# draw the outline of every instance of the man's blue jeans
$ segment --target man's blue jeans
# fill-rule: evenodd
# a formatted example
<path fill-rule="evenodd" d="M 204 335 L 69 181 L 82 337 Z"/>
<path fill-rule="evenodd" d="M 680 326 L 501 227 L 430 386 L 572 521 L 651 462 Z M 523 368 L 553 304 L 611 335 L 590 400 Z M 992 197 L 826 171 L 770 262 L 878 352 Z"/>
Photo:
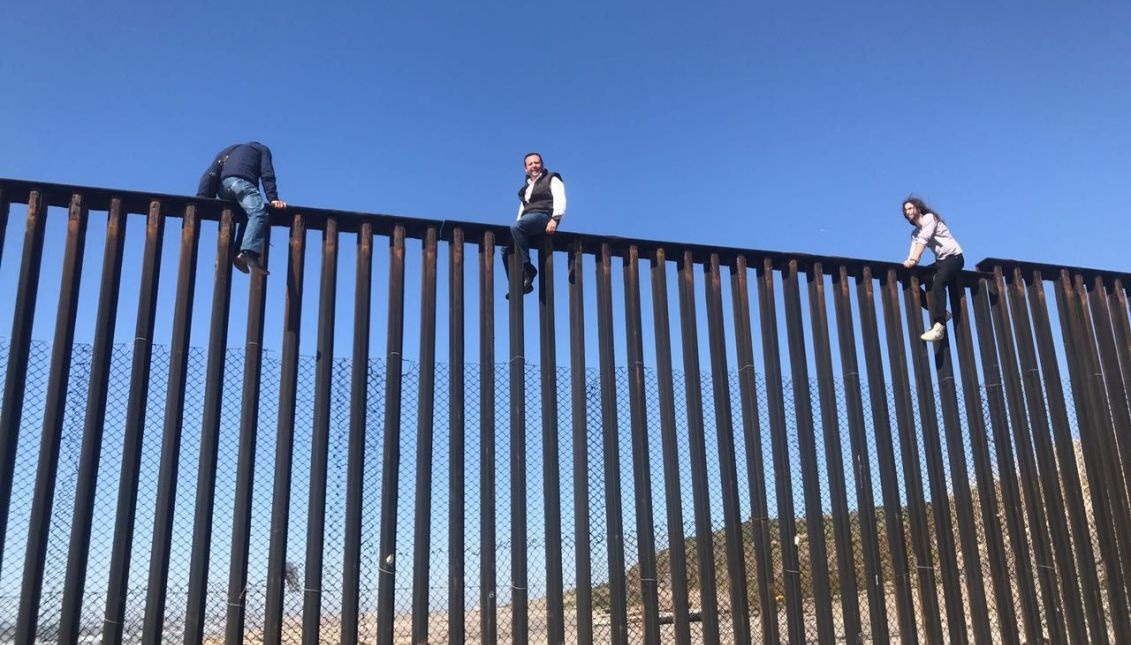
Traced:
<path fill-rule="evenodd" d="M 266 206 L 257 186 L 244 179 L 236 177 L 223 178 L 220 194 L 221 198 L 237 201 L 245 212 L 247 216 L 246 222 L 240 225 L 236 240 L 238 248 L 242 251 L 250 251 L 262 257 L 268 222 Z"/>
<path fill-rule="evenodd" d="M 509 277 L 509 258 L 512 252 L 517 251 L 522 261 L 526 275 L 531 278 L 538 273 L 530 260 L 529 246 L 531 238 L 545 233 L 546 227 L 551 218 L 551 213 L 547 212 L 534 211 L 526 213 L 511 225 L 512 245 L 503 250 L 504 273 Z"/>

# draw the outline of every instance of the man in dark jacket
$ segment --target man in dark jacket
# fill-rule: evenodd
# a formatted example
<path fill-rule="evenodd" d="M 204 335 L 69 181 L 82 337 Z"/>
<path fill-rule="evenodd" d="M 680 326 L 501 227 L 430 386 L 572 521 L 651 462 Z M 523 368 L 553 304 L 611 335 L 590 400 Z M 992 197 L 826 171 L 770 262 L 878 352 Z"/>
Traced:
<path fill-rule="evenodd" d="M 505 249 L 503 259 L 505 273 L 509 276 L 509 256 L 516 251 L 522 259 L 524 272 L 523 294 L 533 292 L 533 281 L 537 271 L 530 261 L 529 247 L 531 237 L 541 234 L 553 235 L 566 211 L 566 198 L 564 184 L 559 174 L 548 172 L 544 167 L 541 155 L 537 152 L 527 153 L 524 159 L 526 181 L 517 193 L 520 201 L 517 220 L 511 226 L 512 246 Z"/>
<path fill-rule="evenodd" d="M 246 222 L 241 224 L 236 238 L 240 250 L 233 261 L 234 267 L 246 274 L 250 269 L 267 274 L 261 259 L 268 232 L 268 218 L 263 198 L 258 190 L 261 181 L 270 206 L 275 209 L 285 209 L 287 204 L 279 199 L 270 148 L 258 142 L 251 142 L 227 147 L 218 154 L 202 178 L 197 193 L 199 197 L 218 197 L 238 202 L 247 215 Z M 218 166 L 222 167 L 220 171 L 220 186 L 216 195 L 209 194 L 210 175 Z"/>

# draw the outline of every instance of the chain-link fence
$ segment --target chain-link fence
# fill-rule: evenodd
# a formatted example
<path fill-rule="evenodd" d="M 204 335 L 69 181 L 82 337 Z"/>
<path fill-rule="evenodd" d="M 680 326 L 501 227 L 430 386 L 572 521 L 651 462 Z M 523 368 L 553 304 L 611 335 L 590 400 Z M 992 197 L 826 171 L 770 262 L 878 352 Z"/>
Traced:
<path fill-rule="evenodd" d="M 897 582 L 921 589 L 920 569 L 938 569 L 939 514 L 949 514 L 953 544 L 961 544 L 957 523 L 972 522 L 981 546 L 979 553 L 959 552 L 958 558 L 986 561 L 983 516 L 960 517 L 953 498 L 933 499 L 926 481 L 926 525 L 932 549 L 929 562 L 916 562 L 910 532 L 900 529 L 913 565 L 902 582 L 885 539 L 888 517 L 881 503 L 879 454 L 871 433 L 863 456 L 849 450 L 843 383 L 836 382 L 838 419 L 814 418 L 816 429 L 834 421 L 841 449 L 835 453 L 818 437 L 819 480 L 811 482 L 800 477 L 801 448 L 795 430 L 785 437 L 797 530 L 794 547 L 801 569 L 792 573 L 783 565 L 776 479 L 766 406 L 760 406 L 760 441 L 747 443 L 738 405 L 731 407 L 738 482 L 723 482 L 710 374 L 702 374 L 703 416 L 714 576 L 721 639 L 731 642 L 733 623 L 724 529 L 722 486 L 735 484 L 739 499 L 743 558 L 753 634 L 762 634 L 762 621 L 775 620 L 783 637 L 789 631 L 783 595 L 788 575 L 797 575 L 803 600 L 806 641 L 818 641 L 815 569 L 826 571 L 837 640 L 874 640 L 872 616 L 886 620 L 889 638 L 900 638 L 895 589 Z M 585 540 L 591 552 L 594 641 L 610 641 L 607 499 L 613 495 L 621 502 L 629 642 L 644 642 L 640 540 L 636 532 L 628 370 L 616 370 L 619 476 L 612 491 L 606 488 L 598 369 L 587 371 L 587 499 L 576 500 L 569 370 L 557 370 L 559 491 L 545 491 L 542 421 L 537 406 L 528 406 L 525 432 L 528 578 L 530 639 L 546 641 L 546 559 L 559 556 L 564 568 L 566 641 L 576 639 L 575 607 L 578 544 Z M 468 396 L 464 472 L 451 472 L 447 365 L 437 364 L 432 463 L 428 593 L 430 642 L 445 642 L 452 621 L 462 621 L 467 641 L 479 641 L 481 579 L 480 519 L 486 505 L 493 504 L 499 539 L 495 546 L 498 640 L 510 641 L 512 548 L 508 520 L 512 492 L 507 366 L 495 367 L 496 390 L 495 463 L 482 463 L 478 397 Z M 664 470 L 656 372 L 645 370 L 648 460 L 657 575 L 663 642 L 673 641 L 672 535 L 685 556 L 693 638 L 702 639 L 701 564 L 697 555 L 693 471 L 683 373 L 674 375 L 681 526 L 670 527 L 665 513 Z M 101 633 L 129 387 L 131 345 L 117 345 L 113 351 L 105 429 L 82 614 L 82 632 L 92 638 Z M 238 448 L 243 351 L 229 350 L 225 360 L 221 433 L 209 567 L 206 635 L 219 643 L 226 615 Z M 39 622 L 40 639 L 49 642 L 57 621 L 67 558 L 91 346 L 78 344 L 74 349 Z M 342 552 L 349 426 L 349 360 L 333 360 L 326 534 L 321 594 L 321 637 L 325 643 L 339 640 L 344 562 Z M 49 345 L 35 342 L 30 353 L 26 399 L 0 587 L 0 616 L 15 617 L 20 599 L 21 562 L 36 474 L 43 398 L 51 353 Z M 258 642 L 263 629 L 280 366 L 279 358 L 268 353 L 264 360 L 250 527 L 252 537 L 246 589 L 246 642 Z M 165 623 L 167 640 L 179 640 L 183 623 L 199 451 L 206 352 L 195 348 L 190 354 Z M 168 350 L 154 347 L 124 635 L 127 642 L 140 642 L 161 445 Z M 404 372 L 397 519 L 395 627 L 396 640 L 408 642 L 411 632 L 414 542 L 423 527 L 414 525 L 418 365 L 408 363 Z M 369 363 L 369 423 L 366 431 L 362 535 L 360 637 L 370 643 L 375 635 L 383 427 L 384 360 Z M 283 634 L 283 642 L 299 642 L 314 400 L 311 388 L 300 387 L 296 408 Z M 760 487 L 767 493 L 772 590 L 778 613 L 768 617 L 760 611 L 750 491 Z M 839 465 L 847 481 L 848 571 L 839 568 L 828 465 Z M 466 492 L 466 552 L 451 554 L 447 540 L 450 512 L 447 493 L 451 477 L 458 477 Z M 449 563 L 463 557 L 466 570 L 466 612 L 460 617 L 447 614 Z M 560 546 L 546 543 L 545 494 L 560 495 L 563 532 Z M 1018 564 L 1016 544 L 1006 544 L 1011 587 L 1046 563 Z M 878 591 L 866 593 L 865 541 L 878 544 Z M 822 534 L 815 539 L 807 524 L 805 490 L 815 490 Z M 849 586 L 861 631 L 855 636 L 846 635 L 843 608 Z M 524 386 L 528 402 L 537 400 L 542 379 L 536 366 L 527 366 Z M 750 482 L 746 446 L 762 452 L 764 477 Z M 994 490 L 973 489 L 976 499 L 988 493 L 1003 510 L 1000 480 L 1017 474 L 993 471 Z M 307 356 L 299 361 L 299 383 L 313 383 L 315 360 Z M 578 536 L 573 520 L 579 505 L 588 507 L 589 533 Z M 810 546 L 814 539 L 823 540 L 828 561 L 815 568 Z M 465 371 L 463 382 L 468 393 L 479 391 L 479 374 L 476 366 Z M 483 468 L 494 469 L 496 488 L 485 492 L 479 488 Z M 901 528 L 910 525 L 906 486 L 900 486 Z M 874 491 L 853 486 L 861 467 L 868 468 Z M 739 401 L 739 375 L 731 372 L 727 385 L 732 401 Z M 11 619 L 0 621 L 0 643 L 14 638 Z M 963 453 L 972 462 L 967 420 L 963 417 Z M 766 401 L 766 384 L 760 375 L 755 378 L 758 400 Z M 927 460 L 920 430 L 912 452 Z M 874 509 L 875 525 L 864 523 L 864 508 Z M 794 409 L 788 406 L 786 425 L 797 428 Z M 815 384 L 809 384 L 814 402 L 821 395 Z M 951 489 L 949 464 L 942 487 Z M 7 342 L 0 344 L 0 358 L 7 358 Z M 899 463 L 895 479 L 906 482 Z M 970 601 L 943 597 L 939 603 Z M 990 615 L 999 615 L 990 596 Z"/>

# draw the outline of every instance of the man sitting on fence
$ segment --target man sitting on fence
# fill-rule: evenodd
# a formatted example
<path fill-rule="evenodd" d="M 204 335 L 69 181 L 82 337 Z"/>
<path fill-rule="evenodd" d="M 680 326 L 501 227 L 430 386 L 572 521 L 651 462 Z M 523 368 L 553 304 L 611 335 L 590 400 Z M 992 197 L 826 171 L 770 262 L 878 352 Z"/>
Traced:
<path fill-rule="evenodd" d="M 198 197 L 218 197 L 238 202 L 247 215 L 246 222 L 242 223 L 236 239 L 240 251 L 233 260 L 234 266 L 243 273 L 248 273 L 249 269 L 268 274 L 261 260 L 268 232 L 268 221 L 266 209 L 258 187 L 261 181 L 271 207 L 275 209 L 285 209 L 287 204 L 279 199 L 270 148 L 258 142 L 231 145 L 220 152 L 201 178 L 197 193 Z"/>
<path fill-rule="evenodd" d="M 512 245 L 504 250 L 503 260 L 504 270 L 509 277 L 509 261 L 511 254 L 517 252 L 523 261 L 524 278 L 523 294 L 533 292 L 533 282 L 537 271 L 530 261 L 529 245 L 531 237 L 544 233 L 548 235 L 554 234 L 566 210 L 566 198 L 564 184 L 559 174 L 546 171 L 540 153 L 532 152 L 525 155 L 524 162 L 527 180 L 518 192 L 520 201 L 517 220 L 511 225 Z"/>

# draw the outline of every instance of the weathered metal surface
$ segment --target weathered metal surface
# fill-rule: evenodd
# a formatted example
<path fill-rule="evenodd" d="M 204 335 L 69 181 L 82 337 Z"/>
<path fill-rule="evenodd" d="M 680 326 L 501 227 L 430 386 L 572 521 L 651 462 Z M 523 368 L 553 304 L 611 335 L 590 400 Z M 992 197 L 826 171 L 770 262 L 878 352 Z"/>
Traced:
<path fill-rule="evenodd" d="M 287 552 L 295 424 L 295 408 L 298 385 L 298 366 L 302 312 L 306 226 L 305 218 L 296 212 L 292 217 L 289 231 L 287 280 L 284 305 L 279 400 L 279 413 L 277 421 L 268 558 L 268 572 L 263 637 L 265 643 L 277 645 L 282 637 L 284 592 L 298 575 L 290 569 Z"/>
<path fill-rule="evenodd" d="M 12 204 L 28 207 L 22 254 L 0 268 L 15 288 L 0 420 L 0 539 L 9 549 L 0 573 L 22 584 L 4 638 L 77 640 L 100 631 L 104 643 L 172 640 L 282 643 L 301 629 L 305 643 L 337 636 L 343 642 L 635 642 L 858 641 L 945 642 L 1121 642 L 1131 639 L 1130 575 L 1131 329 L 1127 298 L 1131 274 L 991 258 L 964 275 L 945 343 L 923 344 L 918 282 L 931 272 L 876 261 L 616 238 L 563 231 L 540 240 L 538 296 L 524 300 L 517 270 L 502 290 L 494 279 L 495 239 L 508 240 L 504 226 L 294 208 L 273 215 L 272 225 L 290 227 L 284 301 L 274 306 L 264 275 L 251 276 L 241 371 L 227 363 L 235 205 L 214 200 L 0 180 L 0 236 Z M 81 321 L 83 244 L 88 211 L 108 213 L 95 313 L 83 409 L 73 410 L 72 355 Z M 118 296 L 131 252 L 126 223 L 146 217 L 137 278 L 138 306 L 128 368 L 112 369 Z M 323 231 L 313 383 L 299 383 L 300 340 L 308 230 Z M 374 238 L 389 245 L 387 320 L 383 371 L 369 354 Z M 215 251 L 204 368 L 189 361 L 201 235 Z M 418 368 L 405 369 L 406 240 L 422 240 Z M 49 352 L 33 342 L 38 290 L 44 256 L 62 249 L 59 295 Z M 336 299 L 338 237 L 358 235 L 353 299 Z M 509 291 L 506 386 L 496 382 L 495 297 Z M 478 245 L 478 316 L 464 316 L 464 240 Z M 182 219 L 177 274 L 160 282 L 165 217 Z M 339 328 L 352 334 L 347 410 L 333 351 Z M 167 365 L 153 378 L 155 320 L 172 330 Z M 380 483 L 367 492 L 366 447 L 383 432 Z M 68 209 L 68 237 L 45 241 L 49 209 Z M 199 457 L 181 449 L 185 419 L 200 413 Z M 526 354 L 529 305 L 537 306 L 538 370 Z M 668 275 L 677 275 L 680 336 L 671 338 Z M 555 258 L 568 261 L 568 309 L 558 306 Z M 184 540 L 173 513 L 192 526 L 187 563 L 169 558 Z M 559 352 L 569 351 L 569 392 L 558 392 Z M 464 327 L 477 342 L 478 366 L 465 369 Z M 229 374 L 240 374 L 237 409 L 225 410 Z M 281 308 L 282 338 L 264 340 L 264 325 Z M 448 379 L 437 380 L 439 343 L 447 347 Z M 399 469 L 402 448 L 414 452 L 414 478 Z M 297 478 L 304 500 L 291 499 L 296 463 L 311 469 Z M 437 269 L 442 242 L 448 242 L 447 285 Z M 266 468 L 255 455 L 264 439 L 275 454 Z M 236 469 L 219 489 L 218 457 Z M 651 290 L 641 289 L 640 260 L 649 262 Z M 720 271 L 730 269 L 730 321 Z M 568 320 L 570 340 L 559 347 L 556 328 Z M 163 390 L 164 410 L 149 410 L 150 397 Z M 164 433 L 145 438 L 147 415 Z M 596 293 L 582 287 L 592 261 Z M 673 342 L 680 344 L 682 374 L 673 366 Z M 710 392 L 703 391 L 703 361 L 709 360 Z M 143 463 L 145 441 L 160 458 Z M 257 430 L 274 421 L 274 441 Z M 368 400 L 380 382 L 385 401 Z M 279 369 L 278 389 L 263 380 Z M 746 276 L 757 275 L 752 303 Z M 446 520 L 446 541 L 432 534 Z M 229 521 L 231 535 L 212 536 Z"/>
<path fill-rule="evenodd" d="M 183 428 L 190 347 L 191 327 L 200 234 L 200 223 L 195 204 L 185 207 L 182 225 L 167 387 L 167 392 L 156 502 L 154 511 L 155 523 L 152 538 L 144 624 L 142 637 L 146 642 L 158 642 L 167 639 L 165 619 L 169 561 L 171 556 L 181 440 Z"/>
<path fill-rule="evenodd" d="M 119 200 L 112 200 L 106 223 L 106 238 L 92 351 L 91 376 L 87 393 L 87 405 L 71 526 L 71 532 L 60 622 L 60 640 L 68 642 L 77 640 L 81 626 L 81 609 L 89 558 L 91 527 L 93 522 L 95 497 L 106 415 L 110 370 L 120 286 L 126 223 L 128 219 Z"/>
<path fill-rule="evenodd" d="M 83 262 L 88 215 L 82 195 L 74 194 L 68 212 L 59 301 L 55 321 L 54 336 L 34 492 L 25 555 L 21 597 L 16 629 L 16 641 L 21 642 L 35 642 L 44 572 L 59 463 L 59 457 L 72 357 L 71 347 L 73 343 Z"/>
<path fill-rule="evenodd" d="M 232 209 L 224 209 L 218 230 L 206 374 L 203 419 L 200 434 L 201 438 L 188 591 L 188 604 L 184 637 L 185 643 L 199 643 L 203 641 L 205 628 L 209 562 L 210 558 L 217 462 L 219 449 L 223 382 L 226 359 L 231 286 L 234 227 Z"/>

